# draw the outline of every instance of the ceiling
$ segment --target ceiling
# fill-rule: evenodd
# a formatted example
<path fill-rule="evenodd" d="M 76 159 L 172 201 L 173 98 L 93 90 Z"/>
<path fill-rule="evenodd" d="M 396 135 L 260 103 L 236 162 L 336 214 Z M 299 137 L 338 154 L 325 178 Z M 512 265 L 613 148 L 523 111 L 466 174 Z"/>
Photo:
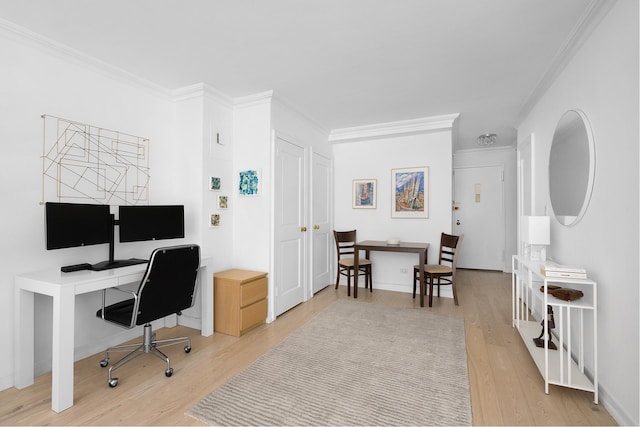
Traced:
<path fill-rule="evenodd" d="M 0 18 L 28 29 L 171 90 L 203 82 L 234 98 L 272 90 L 328 130 L 459 113 L 454 129 L 454 149 L 476 148 L 475 138 L 482 133 L 497 133 L 496 146 L 514 145 L 519 118 L 572 39 L 596 1 L 579 0 L 28 0 L 0 0 Z"/>

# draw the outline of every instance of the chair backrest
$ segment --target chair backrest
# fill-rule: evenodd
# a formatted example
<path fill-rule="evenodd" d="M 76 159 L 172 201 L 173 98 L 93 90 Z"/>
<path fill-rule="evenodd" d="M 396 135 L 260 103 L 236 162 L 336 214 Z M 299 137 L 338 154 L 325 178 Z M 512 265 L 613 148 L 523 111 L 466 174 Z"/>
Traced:
<path fill-rule="evenodd" d="M 439 264 L 448 263 L 451 267 L 454 273 L 456 268 L 458 258 L 459 248 L 464 236 L 463 234 L 459 236 L 451 235 L 443 233 L 441 235 L 441 239 L 439 257 Z"/>
<path fill-rule="evenodd" d="M 344 231 L 334 231 L 334 237 L 336 245 L 337 256 L 339 262 L 343 255 L 353 255 L 356 241 L 356 230 Z"/>
<path fill-rule="evenodd" d="M 158 248 L 153 251 L 144 276 L 140 284 L 134 310 L 135 324 L 139 325 L 177 313 L 192 306 L 195 300 L 197 276 L 200 264 L 200 247 L 194 244 Z"/>

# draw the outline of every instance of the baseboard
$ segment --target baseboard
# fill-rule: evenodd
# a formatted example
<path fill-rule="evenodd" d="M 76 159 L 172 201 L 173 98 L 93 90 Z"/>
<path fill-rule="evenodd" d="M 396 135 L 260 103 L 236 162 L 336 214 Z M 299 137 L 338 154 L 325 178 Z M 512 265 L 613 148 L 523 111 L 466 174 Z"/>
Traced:
<path fill-rule="evenodd" d="M 616 421 L 621 426 L 636 426 L 640 425 L 640 419 L 635 418 L 626 411 L 614 397 L 607 393 L 606 388 L 601 385 L 599 387 L 599 403 L 604 406 L 609 413 Z"/>
<path fill-rule="evenodd" d="M 8 376 L 2 377 L 0 379 L 0 391 L 10 388 L 14 386 L 14 378 L 13 374 Z"/>

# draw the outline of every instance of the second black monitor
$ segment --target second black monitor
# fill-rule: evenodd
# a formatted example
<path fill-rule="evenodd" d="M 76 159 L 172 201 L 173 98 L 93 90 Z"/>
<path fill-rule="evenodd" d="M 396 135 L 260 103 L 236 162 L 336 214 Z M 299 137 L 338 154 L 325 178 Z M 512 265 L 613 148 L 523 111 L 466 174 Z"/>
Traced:
<path fill-rule="evenodd" d="M 118 221 L 120 242 L 129 242 L 180 238 L 184 237 L 184 205 L 142 205 L 140 206 L 119 206 L 119 217 Z"/>

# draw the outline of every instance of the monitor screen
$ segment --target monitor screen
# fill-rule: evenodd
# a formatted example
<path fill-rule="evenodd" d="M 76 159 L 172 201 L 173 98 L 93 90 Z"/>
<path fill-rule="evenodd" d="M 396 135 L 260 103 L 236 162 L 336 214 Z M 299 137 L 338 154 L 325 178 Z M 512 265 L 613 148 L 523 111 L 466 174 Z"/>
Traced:
<path fill-rule="evenodd" d="M 109 243 L 112 238 L 112 218 L 109 205 L 85 204 L 66 203 L 46 202 L 45 207 L 46 250 Z"/>
<path fill-rule="evenodd" d="M 128 242 L 180 238 L 184 238 L 184 206 L 180 205 L 151 205 L 147 206 L 119 206 L 119 217 L 118 221 L 120 242 Z"/>

